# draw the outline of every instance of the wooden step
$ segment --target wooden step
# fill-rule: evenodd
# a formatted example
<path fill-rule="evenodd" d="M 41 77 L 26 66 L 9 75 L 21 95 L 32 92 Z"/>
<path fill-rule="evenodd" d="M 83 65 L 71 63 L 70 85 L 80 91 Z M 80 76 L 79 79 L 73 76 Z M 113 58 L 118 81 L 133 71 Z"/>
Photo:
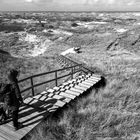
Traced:
<path fill-rule="evenodd" d="M 82 87 L 78 85 L 77 85 L 73 88 L 79 89 L 85 91 L 88 89 L 86 87 Z"/>
<path fill-rule="evenodd" d="M 83 90 L 74 88 L 75 87 L 70 88 L 71 91 L 73 91 L 81 93 L 83 92 Z"/>
<path fill-rule="evenodd" d="M 89 80 L 82 82 L 82 84 L 89 85 L 89 86 L 93 86 L 94 83 L 91 83 L 87 81 Z"/>
<path fill-rule="evenodd" d="M 65 92 L 60 92 L 60 94 L 58 95 L 60 95 L 67 98 L 74 99 L 75 99 L 76 96 L 69 94 Z"/>
<path fill-rule="evenodd" d="M 75 96 L 79 96 L 81 93 L 75 91 L 67 90 L 66 89 L 65 93 L 70 94 Z"/>
<path fill-rule="evenodd" d="M 90 85 L 86 85 L 86 84 L 81 83 L 77 85 L 79 86 L 87 88 L 86 89 L 86 90 L 91 87 Z"/>
<path fill-rule="evenodd" d="M 69 98 L 68 98 L 58 95 L 54 95 L 53 98 L 56 99 L 60 100 L 64 102 L 68 103 L 72 100 Z"/>
<path fill-rule="evenodd" d="M 52 104 L 53 104 L 53 105 L 61 107 L 65 105 L 66 103 L 59 100 L 54 99 L 56 100 L 54 100 L 53 96 L 52 98 L 46 98 L 45 94 L 43 97 L 42 95 L 42 97 L 37 100 L 39 100 L 45 103 L 43 104 L 45 105 L 49 104 L 47 105 Z M 33 96 L 33 98 L 34 98 L 34 97 Z"/>
<path fill-rule="evenodd" d="M 89 78 L 89 79 L 93 79 L 94 81 L 94 79 L 99 80 L 102 78 L 100 77 L 92 76 L 90 77 Z"/>

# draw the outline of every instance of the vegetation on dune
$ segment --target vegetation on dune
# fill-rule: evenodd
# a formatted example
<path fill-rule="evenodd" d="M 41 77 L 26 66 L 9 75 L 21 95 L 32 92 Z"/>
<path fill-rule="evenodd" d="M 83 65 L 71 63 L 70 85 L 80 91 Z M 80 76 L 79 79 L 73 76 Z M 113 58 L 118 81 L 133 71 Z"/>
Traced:
<path fill-rule="evenodd" d="M 128 28 L 140 19 L 136 18 L 135 20 L 133 16 L 131 18 L 123 19 L 120 14 L 114 13 L 113 15 L 97 16 L 101 14 L 99 13 L 96 15 L 88 13 L 83 14 L 79 13 L 57 13 L 48 13 L 41 16 L 38 14 L 35 19 L 42 20 L 47 17 L 48 23 L 42 25 L 45 27 L 41 27 L 40 23 L 34 24 L 25 24 L 28 33 L 47 38 L 51 43 L 44 54 L 34 57 L 14 57 L 10 55 L 13 52 L 19 56 L 28 51 L 30 52 L 34 47 L 32 40 L 30 46 L 24 39 L 19 41 L 19 35 L 16 33 L 0 34 L 0 82 L 7 82 L 6 76 L 9 69 L 14 68 L 20 71 L 20 75 L 19 80 L 35 74 L 56 69 L 60 67 L 55 60 L 55 55 L 69 48 L 76 47 L 80 47 L 81 53 L 68 55 L 70 58 L 89 67 L 95 71 L 95 72 L 104 76 L 106 80 L 106 85 L 101 87 L 97 85 L 93 88 L 63 108 L 58 110 L 53 114 L 47 118 L 24 139 L 31 140 L 106 140 L 139 140 L 140 118 L 140 102 L 139 104 L 140 96 L 139 94 L 140 90 L 140 59 L 139 55 L 140 49 L 140 33 L 139 35 L 140 28 L 136 28 L 123 33 L 117 33 L 116 29 Z M 13 32 L 23 31 L 23 27 L 17 24 L 5 23 L 0 23 L 0 31 Z M 62 33 L 56 33 L 53 31 L 58 29 L 72 34 L 70 35 L 59 35 Z M 48 79 L 53 76 L 51 74 L 50 77 L 36 78 L 34 82 L 43 82 L 42 79 Z M 44 90 L 47 85 L 42 86 L 34 90 L 37 93 Z M 31 15 L 25 14 L 21 17 L 31 20 Z M 22 87 L 28 87 L 29 81 L 20 85 Z M 103 22 L 103 24 L 99 24 L 89 23 L 90 21 Z M 25 97 L 29 96 L 27 92 Z"/>
<path fill-rule="evenodd" d="M 9 32 L 13 32 L 24 31 L 24 25 L 22 28 L 22 26 L 15 23 L 13 24 L 2 24 L 4 23 L 0 24 L 0 32 L 4 31 Z"/>
<path fill-rule="evenodd" d="M 106 50 L 104 42 L 108 43 L 108 39 L 107 37 L 102 40 L 98 43 L 90 45 L 82 45 L 82 53 L 68 56 L 73 59 L 86 65 L 94 69 L 95 68 L 99 73 L 103 74 L 106 80 L 106 86 L 102 88 L 96 88 L 89 91 L 87 93 L 71 103 L 61 110 L 59 110 L 43 122 L 39 127 L 34 130 L 28 138 L 32 140 L 36 138 L 37 139 L 46 140 L 44 139 L 61 140 L 137 140 L 139 137 L 140 103 L 139 104 L 140 97 L 139 93 L 140 89 L 140 81 L 139 83 L 140 75 L 139 77 L 140 71 L 139 57 L 136 53 L 129 52 L 130 45 L 126 49 L 123 45 L 129 37 L 127 37 L 119 42 L 117 46 L 112 45 L 113 49 L 115 46 L 115 49 Z"/>

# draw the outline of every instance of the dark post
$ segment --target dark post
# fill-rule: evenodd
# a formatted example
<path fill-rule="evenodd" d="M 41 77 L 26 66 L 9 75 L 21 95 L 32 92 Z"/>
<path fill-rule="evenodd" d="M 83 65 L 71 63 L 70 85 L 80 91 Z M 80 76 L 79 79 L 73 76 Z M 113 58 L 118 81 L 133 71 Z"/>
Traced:
<path fill-rule="evenodd" d="M 34 88 L 33 85 L 34 87 L 33 82 L 33 77 L 31 77 L 31 84 L 32 92 L 32 96 L 34 96 Z"/>
<path fill-rule="evenodd" d="M 58 85 L 57 80 L 57 71 L 55 71 L 55 85 L 57 86 Z"/>
<path fill-rule="evenodd" d="M 76 67 L 74 65 L 73 72 L 75 75 L 75 71 Z"/>
<path fill-rule="evenodd" d="M 82 64 L 80 64 L 79 66 L 79 70 L 82 74 L 83 71 L 82 68 Z"/>
<path fill-rule="evenodd" d="M 73 79 L 73 66 L 71 69 L 71 79 Z"/>

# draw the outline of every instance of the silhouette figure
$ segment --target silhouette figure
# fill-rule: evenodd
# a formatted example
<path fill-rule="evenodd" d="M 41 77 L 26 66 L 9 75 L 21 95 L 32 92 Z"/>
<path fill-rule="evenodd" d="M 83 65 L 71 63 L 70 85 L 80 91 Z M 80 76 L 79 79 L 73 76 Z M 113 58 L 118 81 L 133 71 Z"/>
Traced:
<path fill-rule="evenodd" d="M 18 114 L 20 105 L 23 101 L 22 96 L 20 94 L 20 90 L 18 85 L 18 81 L 17 79 L 18 73 L 17 71 L 12 69 L 8 74 L 9 83 L 8 90 L 7 89 L 8 93 L 6 95 L 5 102 L 8 108 L 8 111 L 9 109 L 11 114 L 12 114 L 13 125 L 15 129 L 16 130 L 17 130 L 22 127 L 22 124 L 18 123 Z"/>

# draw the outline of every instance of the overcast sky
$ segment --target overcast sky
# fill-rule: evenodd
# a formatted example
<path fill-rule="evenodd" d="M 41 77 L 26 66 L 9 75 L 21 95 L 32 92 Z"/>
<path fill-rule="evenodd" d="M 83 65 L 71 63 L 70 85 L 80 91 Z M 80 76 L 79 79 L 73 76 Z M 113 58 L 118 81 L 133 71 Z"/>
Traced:
<path fill-rule="evenodd" d="M 46 11 L 97 11 L 95 10 L 101 11 L 105 11 L 103 10 L 109 11 L 107 10 L 116 11 L 116 10 L 123 11 L 128 10 L 135 11 L 139 11 L 140 9 L 140 0 L 0 0 L 0 11 L 21 11 L 25 10 L 28 11 L 30 10 L 31 11 L 41 10 Z"/>

